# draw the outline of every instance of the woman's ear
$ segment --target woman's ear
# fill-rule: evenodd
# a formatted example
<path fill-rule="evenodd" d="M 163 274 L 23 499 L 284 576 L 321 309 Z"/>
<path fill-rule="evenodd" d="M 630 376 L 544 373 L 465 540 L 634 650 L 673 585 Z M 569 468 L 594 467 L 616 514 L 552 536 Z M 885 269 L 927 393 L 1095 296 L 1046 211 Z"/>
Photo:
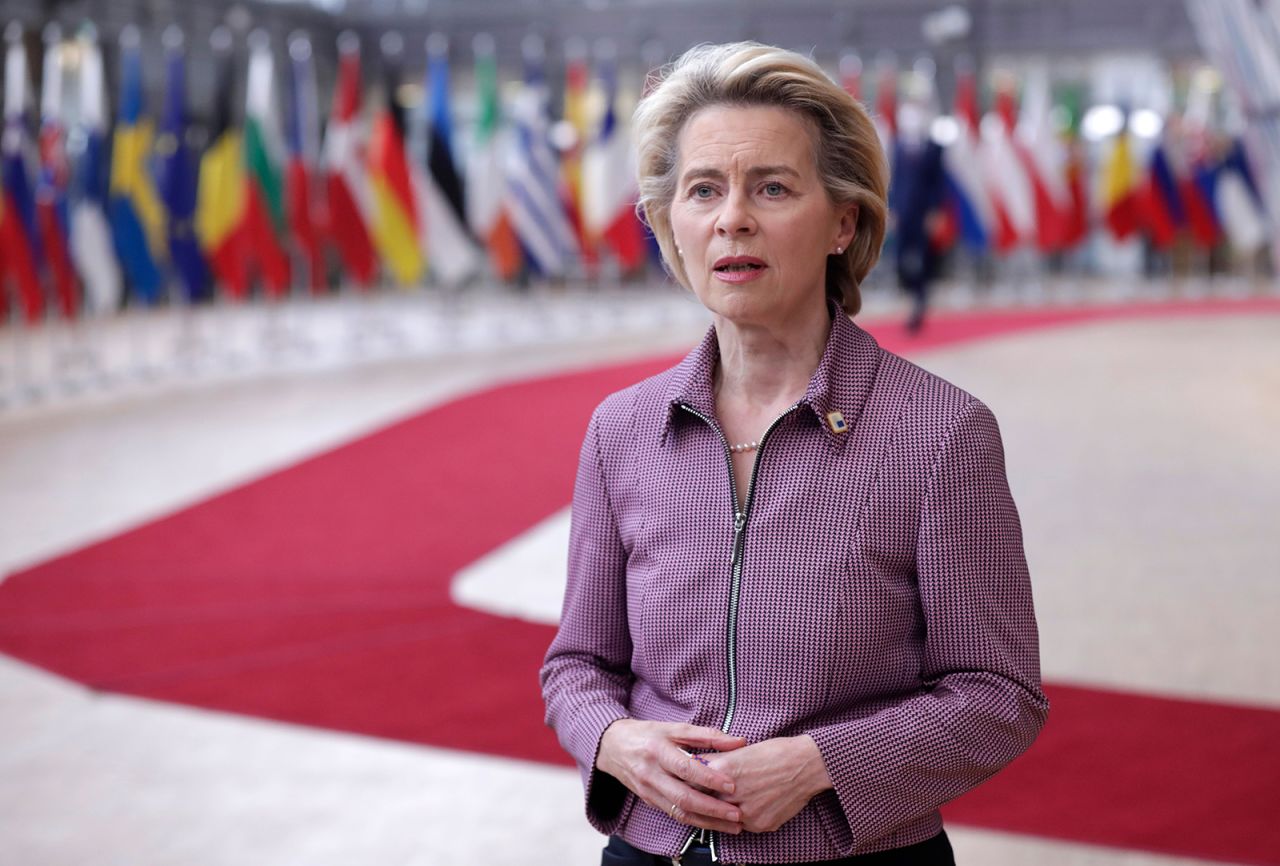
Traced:
<path fill-rule="evenodd" d="M 860 206 L 856 203 L 851 203 L 843 208 L 840 214 L 839 229 L 835 245 L 846 250 L 855 236 Z"/>

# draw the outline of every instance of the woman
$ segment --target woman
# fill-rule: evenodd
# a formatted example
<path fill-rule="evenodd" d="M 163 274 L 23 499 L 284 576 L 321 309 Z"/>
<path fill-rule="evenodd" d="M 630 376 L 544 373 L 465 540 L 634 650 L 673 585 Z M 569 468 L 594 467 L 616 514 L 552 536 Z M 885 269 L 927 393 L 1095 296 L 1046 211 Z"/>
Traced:
<path fill-rule="evenodd" d="M 672 274 L 711 311 L 714 324 L 698 347 L 674 368 L 604 399 L 589 422 L 576 480 L 562 621 L 541 673 L 549 723 L 582 769 L 589 820 L 610 838 L 604 863 L 952 863 L 937 807 L 988 778 L 1028 747 L 1046 719 L 1029 580 L 996 421 L 979 400 L 881 348 L 847 317 L 860 307 L 858 284 L 877 259 L 885 226 L 885 167 L 874 129 L 864 110 L 803 55 L 745 42 L 692 49 L 673 65 L 636 111 L 642 205 Z"/>

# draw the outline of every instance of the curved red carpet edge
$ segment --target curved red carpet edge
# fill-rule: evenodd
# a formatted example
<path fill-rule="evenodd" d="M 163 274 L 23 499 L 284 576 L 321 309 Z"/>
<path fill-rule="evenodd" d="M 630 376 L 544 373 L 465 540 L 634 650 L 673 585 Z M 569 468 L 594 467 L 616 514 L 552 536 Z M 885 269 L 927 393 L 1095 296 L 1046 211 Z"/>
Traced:
<path fill-rule="evenodd" d="M 670 365 L 674 358 L 661 359 L 508 384 L 474 393 L 120 535 L 15 574 L 0 586 L 0 650 L 96 689 L 380 737 L 554 763 L 568 763 L 543 722 L 537 670 L 553 629 L 455 606 L 448 595 L 454 573 L 568 504 L 577 452 L 589 412 L 605 394 Z M 1005 831 L 1240 863 L 1280 864 L 1280 822 L 1275 821 L 1280 773 L 1280 711 L 1049 683 L 1053 710 L 1047 729 L 1030 751 L 994 779 L 945 808 L 949 821 Z M 905 352 L 1037 328 L 1121 317 L 1280 312 L 1277 300 L 1250 300 L 954 316 L 935 319 L 918 340 L 908 340 L 896 326 L 869 327 L 887 348 Z"/>

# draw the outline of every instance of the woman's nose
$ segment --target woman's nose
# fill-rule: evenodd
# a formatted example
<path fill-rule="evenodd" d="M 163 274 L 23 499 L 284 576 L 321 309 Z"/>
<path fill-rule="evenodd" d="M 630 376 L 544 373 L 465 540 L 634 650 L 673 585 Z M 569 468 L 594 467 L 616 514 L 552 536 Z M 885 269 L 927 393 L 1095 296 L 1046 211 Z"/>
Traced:
<path fill-rule="evenodd" d="M 716 232 L 722 236 L 729 236 L 741 233 L 753 233 L 757 227 L 750 206 L 749 198 L 743 191 L 731 191 L 725 198 L 716 221 Z"/>

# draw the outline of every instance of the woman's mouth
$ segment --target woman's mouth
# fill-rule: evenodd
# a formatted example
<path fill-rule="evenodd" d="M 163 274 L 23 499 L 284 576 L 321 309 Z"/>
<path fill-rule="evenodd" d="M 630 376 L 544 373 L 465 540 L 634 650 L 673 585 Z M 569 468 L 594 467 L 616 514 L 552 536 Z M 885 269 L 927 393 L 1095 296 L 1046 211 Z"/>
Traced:
<path fill-rule="evenodd" d="M 764 262 L 758 258 L 746 256 L 734 256 L 732 257 L 723 257 L 717 260 L 712 268 L 718 272 L 728 272 L 758 270 L 765 267 Z"/>
<path fill-rule="evenodd" d="M 720 258 L 714 265 L 713 270 L 717 278 L 727 282 L 743 282 L 754 278 L 764 271 L 767 267 L 763 261 L 754 257 L 740 256 Z"/>

